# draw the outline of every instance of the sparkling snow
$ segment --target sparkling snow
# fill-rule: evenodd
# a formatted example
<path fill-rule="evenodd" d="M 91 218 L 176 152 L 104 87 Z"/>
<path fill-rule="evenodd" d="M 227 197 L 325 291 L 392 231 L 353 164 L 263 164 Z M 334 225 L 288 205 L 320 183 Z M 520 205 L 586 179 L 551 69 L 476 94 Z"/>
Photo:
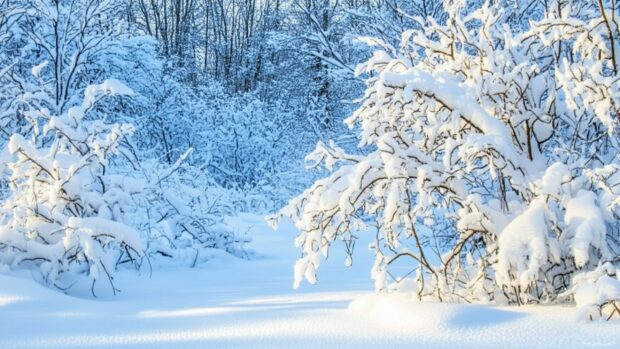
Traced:
<path fill-rule="evenodd" d="M 372 263 L 371 255 L 361 249 L 350 270 L 344 271 L 344 256 L 333 254 L 318 275 L 318 285 L 303 284 L 299 290 L 293 290 L 293 265 L 297 256 L 293 243 L 295 232 L 289 225 L 283 225 L 278 232 L 272 232 L 259 217 L 246 215 L 232 223 L 241 231 L 251 227 L 250 233 L 255 240 L 252 247 L 265 257 L 257 260 L 246 261 L 220 257 L 199 268 L 155 270 L 151 278 L 145 270 L 139 277 L 130 272 L 119 273 L 117 283 L 123 290 L 120 296 L 96 300 L 73 298 L 37 285 L 28 275 L 0 275 L 0 348 L 337 348 L 620 348 L 620 321 L 604 322 L 577 321 L 574 308 L 557 306 L 503 307 L 412 302 L 396 296 L 378 296 L 370 293 L 373 288 L 368 272 Z"/>

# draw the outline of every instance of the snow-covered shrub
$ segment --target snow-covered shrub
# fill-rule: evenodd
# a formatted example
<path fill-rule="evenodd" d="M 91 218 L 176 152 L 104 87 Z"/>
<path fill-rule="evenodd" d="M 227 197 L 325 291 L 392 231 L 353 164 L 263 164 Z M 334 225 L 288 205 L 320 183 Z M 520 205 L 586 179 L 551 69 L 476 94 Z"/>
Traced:
<path fill-rule="evenodd" d="M 115 80 L 107 80 L 101 84 L 87 86 L 82 104 L 70 108 L 62 115 L 54 115 L 45 109 L 32 113 L 31 118 L 42 123 L 33 125 L 34 131 L 28 139 L 19 134 L 11 135 L 7 149 L 11 157 L 6 165 L 10 175 L 10 195 L 1 205 L 2 218 L 0 222 L 0 262 L 13 268 L 35 270 L 40 272 L 42 282 L 60 289 L 68 289 L 80 275 L 92 280 L 93 293 L 96 280 L 108 280 L 114 292 L 113 274 L 118 264 L 137 264 L 143 248 L 138 232 L 124 222 L 125 212 L 133 210 L 134 202 L 132 196 L 140 190 L 139 182 L 121 175 L 116 175 L 109 169 L 112 159 L 122 155 L 123 149 L 122 141 L 134 131 L 130 124 L 107 124 L 100 120 L 88 120 L 87 115 L 96 105 L 97 101 L 107 95 L 132 94 L 131 90 Z"/>
<path fill-rule="evenodd" d="M 345 122 L 360 131 L 360 152 L 352 155 L 332 144 L 319 144 L 308 160 L 333 172 L 290 202 L 274 219 L 289 216 L 301 231 L 296 243 L 303 253 L 296 266 L 295 283 L 316 278 L 314 273 L 334 242 L 341 240 L 351 254 L 358 233 L 366 228 L 376 230 L 376 240 L 371 246 L 377 256 L 372 272 L 378 290 L 386 289 L 390 281 L 390 265 L 400 258 L 410 258 L 416 275 L 418 297 L 455 301 L 489 301 L 521 304 L 558 301 L 558 295 L 568 290 L 577 274 L 590 272 L 605 263 L 618 264 L 620 225 L 618 107 L 620 100 L 618 72 L 618 30 L 613 21 L 619 9 L 583 1 L 553 1 L 532 4 L 524 26 L 513 25 L 515 7 L 499 2 L 444 1 L 447 18 L 445 25 L 430 18 L 418 20 L 422 29 L 404 32 L 398 49 L 378 40 L 366 40 L 380 48 L 369 61 L 357 67 L 357 74 L 367 74 L 367 88 L 358 110 Z"/>
<path fill-rule="evenodd" d="M 573 295 L 581 318 L 588 318 L 592 320 L 604 317 L 608 320 L 616 315 L 620 317 L 620 274 L 617 268 L 609 263 L 605 263 L 592 271 L 580 273 L 573 278 L 573 285 L 566 295 Z"/>
<path fill-rule="evenodd" d="M 152 152 L 170 165 L 188 148 L 196 149 L 187 158 L 185 168 L 195 167 L 198 172 L 205 172 L 200 178 L 208 177 L 209 186 L 229 191 L 224 201 L 238 211 L 269 212 L 283 204 L 308 176 L 303 173 L 303 154 L 310 150 L 315 136 L 303 130 L 306 125 L 299 125 L 298 118 L 301 113 L 299 106 L 286 104 L 282 101 L 262 102 L 255 93 L 230 93 L 215 81 L 207 80 L 204 87 L 192 89 L 164 76 L 162 83 L 153 89 L 155 93 L 146 99 L 144 105 L 150 108 L 145 110 L 146 117 L 138 123 L 142 129 L 137 131 L 142 137 L 138 141 L 148 155 Z"/>
<path fill-rule="evenodd" d="M 53 115 L 48 109 L 30 110 L 26 113 L 32 122 L 30 135 L 25 137 L 18 133 L 12 134 L 5 153 L 11 193 L 2 204 L 3 219 L 0 223 L 0 261 L 12 268 L 38 270 L 46 284 L 67 291 L 76 283 L 88 279 L 92 280 L 92 293 L 96 294 L 95 282 L 105 276 L 116 293 L 112 275 L 119 266 L 168 265 L 195 266 L 223 253 L 244 258 L 250 257 L 250 251 L 245 248 L 248 238 L 227 228 L 222 218 L 235 213 L 203 171 L 186 163 L 191 149 L 170 166 L 157 160 L 139 160 L 129 139 L 135 130 L 131 124 L 111 124 L 104 121 L 117 102 L 101 103 L 105 95 L 130 95 L 134 92 L 116 80 L 107 80 L 101 84 L 87 86 L 82 104 L 70 108 L 60 116 Z"/>
<path fill-rule="evenodd" d="M 234 210 L 224 196 L 228 193 L 219 191 L 217 186 L 209 181 L 203 173 L 199 173 L 197 169 L 184 163 L 191 150 L 184 153 L 171 167 L 155 163 L 142 163 L 147 184 L 140 196 L 140 209 L 132 217 L 143 233 L 146 244 L 145 251 L 153 264 L 195 266 L 211 259 L 220 252 L 243 258 L 249 257 L 251 252 L 244 247 L 250 240 L 239 232 L 231 231 L 223 222 L 224 217 L 234 215 Z"/>

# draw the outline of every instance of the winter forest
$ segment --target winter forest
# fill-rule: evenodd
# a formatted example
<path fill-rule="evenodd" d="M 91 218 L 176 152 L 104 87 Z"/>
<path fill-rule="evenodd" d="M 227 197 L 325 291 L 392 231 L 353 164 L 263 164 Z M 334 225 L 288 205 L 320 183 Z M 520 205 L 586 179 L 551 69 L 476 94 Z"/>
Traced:
<path fill-rule="evenodd" d="M 0 0 L 0 348 L 620 348 L 620 0 Z"/>

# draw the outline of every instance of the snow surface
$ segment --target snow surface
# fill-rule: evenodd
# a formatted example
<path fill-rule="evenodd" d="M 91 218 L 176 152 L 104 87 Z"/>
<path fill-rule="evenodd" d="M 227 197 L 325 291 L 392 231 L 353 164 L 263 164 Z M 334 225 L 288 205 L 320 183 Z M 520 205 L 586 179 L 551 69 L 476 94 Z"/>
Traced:
<path fill-rule="evenodd" d="M 369 253 L 360 249 L 351 269 L 344 271 L 344 255 L 331 255 L 319 274 L 319 283 L 313 286 L 303 284 L 299 290 L 292 290 L 294 261 L 297 257 L 293 243 L 296 233 L 290 224 L 284 224 L 274 233 L 259 216 L 244 215 L 231 223 L 240 231 L 248 230 L 254 241 L 252 246 L 263 258 L 250 261 L 219 257 L 199 268 L 155 270 L 151 278 L 147 270 L 137 276 L 132 272 L 117 273 L 117 284 L 124 290 L 118 297 L 98 300 L 73 298 L 39 286 L 27 275 L 0 275 L 0 348 L 338 348 L 620 348 L 620 322 L 585 322 L 576 320 L 575 307 L 544 306 L 532 307 L 495 307 L 479 305 L 416 303 L 398 296 L 382 296 L 371 294 L 372 282 L 368 274 L 373 258 Z"/>

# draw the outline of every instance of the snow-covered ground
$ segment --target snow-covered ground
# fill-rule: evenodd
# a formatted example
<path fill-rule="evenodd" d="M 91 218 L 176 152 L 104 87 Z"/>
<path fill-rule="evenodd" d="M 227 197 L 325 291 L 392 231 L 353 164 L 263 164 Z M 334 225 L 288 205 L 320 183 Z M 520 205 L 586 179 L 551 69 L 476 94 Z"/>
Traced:
<path fill-rule="evenodd" d="M 292 290 L 292 267 L 297 256 L 292 244 L 296 232 L 288 225 L 275 232 L 271 231 L 260 217 L 245 215 L 233 223 L 241 232 L 249 227 L 254 240 L 252 247 L 265 257 L 247 262 L 231 258 L 214 260 L 201 268 L 156 270 L 151 277 L 128 272 L 118 274 L 118 284 L 124 292 L 114 298 L 99 300 L 73 298 L 42 287 L 27 277 L 0 275 L 0 348 L 288 348 L 591 348 L 620 348 L 620 322 L 581 322 L 576 320 L 572 307 L 495 307 L 472 305 L 414 303 L 395 297 L 370 295 L 373 288 L 369 275 L 371 261 L 360 247 L 361 255 L 349 270 L 344 270 L 342 256 L 333 255 L 320 271 L 318 284 L 314 286 L 304 285 L 298 290 Z"/>

